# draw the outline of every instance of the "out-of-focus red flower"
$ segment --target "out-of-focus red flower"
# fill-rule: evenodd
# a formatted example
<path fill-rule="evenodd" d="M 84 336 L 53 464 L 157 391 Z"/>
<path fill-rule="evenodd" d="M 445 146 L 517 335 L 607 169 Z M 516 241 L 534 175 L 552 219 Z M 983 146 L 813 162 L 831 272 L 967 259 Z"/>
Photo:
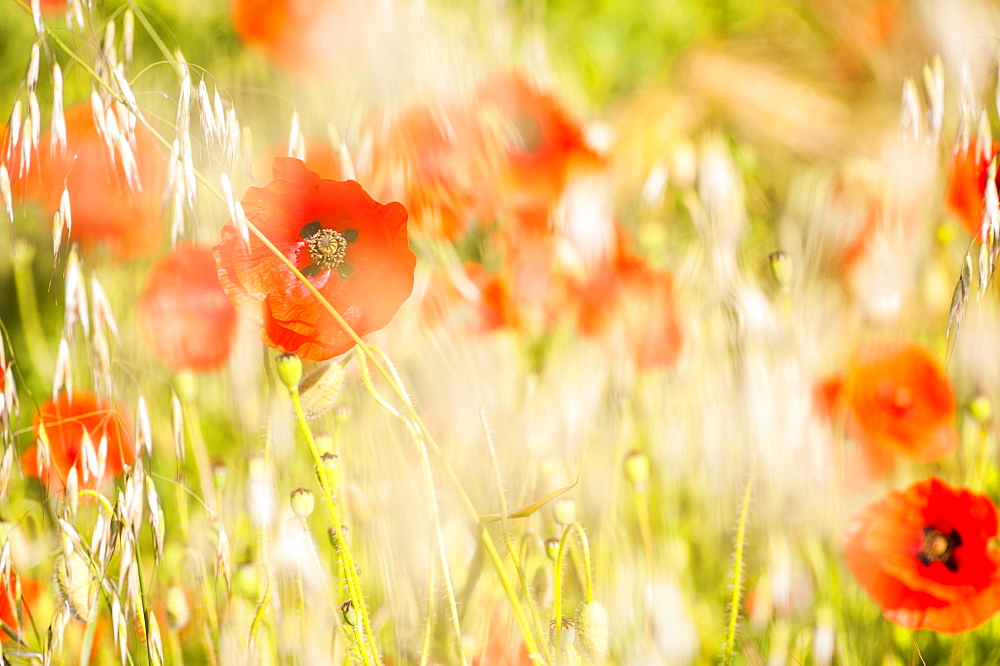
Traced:
<path fill-rule="evenodd" d="M 578 325 L 582 334 L 599 339 L 610 345 L 622 347 L 630 352 L 637 366 L 642 369 L 669 368 L 675 364 L 681 352 L 684 336 L 676 308 L 672 275 L 668 272 L 652 268 L 642 259 L 621 249 L 617 257 L 592 272 L 588 279 L 576 288 L 579 305 Z"/>
<path fill-rule="evenodd" d="M 90 104 L 81 104 L 65 110 L 66 150 L 49 151 L 51 136 L 47 134 L 40 139 L 40 149 L 27 174 L 20 176 L 20 160 L 14 159 L 10 169 L 12 187 L 18 194 L 38 200 L 49 220 L 58 209 L 64 189 L 68 191 L 72 218 L 71 239 L 87 249 L 104 245 L 117 257 L 128 259 L 148 254 L 160 244 L 162 224 L 161 201 L 166 175 L 165 160 L 158 151 L 155 141 L 141 125 L 136 125 L 133 152 L 141 190 L 131 186 L 119 155 L 112 159 L 104 140 L 95 126 Z"/>
<path fill-rule="evenodd" d="M 277 64 L 288 72 L 309 77 L 325 76 L 329 78 L 341 72 L 352 72 L 363 66 L 365 57 L 375 45 L 372 29 L 381 15 L 367 3 L 359 3 L 348 0 L 232 0 L 230 7 L 232 24 L 236 33 L 246 42 L 258 48 Z"/>
<path fill-rule="evenodd" d="M 49 447 L 49 466 L 40 470 L 37 444 L 26 450 L 21 460 L 25 474 L 48 482 L 50 487 L 64 489 L 70 469 L 76 466 L 79 489 L 95 489 L 112 477 L 121 473 L 126 465 L 134 465 L 134 452 L 130 426 L 118 409 L 101 404 L 92 394 L 76 390 L 71 397 L 63 392 L 56 401 L 45 402 L 37 411 L 33 420 L 37 440 L 43 424 Z M 98 480 L 81 457 L 85 434 L 89 438 L 99 466 L 101 440 L 107 438 L 106 464 L 103 475 Z"/>
<path fill-rule="evenodd" d="M 958 147 L 953 153 L 949 161 L 949 179 L 946 197 L 946 204 L 948 209 L 971 235 L 985 242 L 985 237 L 982 232 L 985 203 L 985 192 L 990 164 L 1000 148 L 1000 144 L 993 144 L 989 153 L 980 153 L 973 144 L 963 149 Z M 1000 187 L 1000 172 L 996 183 Z"/>
<path fill-rule="evenodd" d="M 224 366 L 230 352 L 237 319 L 236 312 L 219 283 L 217 267 L 211 248 L 192 245 L 179 245 L 158 261 L 151 269 L 137 304 L 137 314 L 144 337 L 159 360 L 173 370 L 212 371 Z"/>
<path fill-rule="evenodd" d="M 953 488 L 935 477 L 913 484 L 904 491 L 893 491 L 864 509 L 850 521 L 845 534 L 844 544 L 847 566 L 858 583 L 880 607 L 889 621 L 911 630 L 925 629 L 952 634 L 972 630 L 989 620 L 1000 608 L 1000 552 L 990 546 L 990 540 L 997 536 L 997 516 L 995 507 L 986 496 L 961 488 Z"/>
<path fill-rule="evenodd" d="M 482 129 L 468 110 L 455 105 L 440 105 L 435 107 L 420 105 L 401 112 L 382 129 L 376 130 L 376 145 L 373 152 L 373 172 L 379 184 L 378 188 L 388 196 L 401 198 L 406 204 L 413 224 L 426 234 L 451 240 L 459 239 L 471 229 L 492 217 L 496 207 L 492 190 L 495 176 Z"/>
<path fill-rule="evenodd" d="M 599 167 L 603 160 L 586 144 L 581 126 L 572 119 L 553 95 L 541 90 L 529 81 L 525 73 L 517 70 L 502 70 L 493 73 L 482 82 L 472 103 L 480 123 L 498 137 L 504 154 L 500 162 L 495 184 L 498 201 L 513 211 L 547 209 L 557 202 L 574 171 Z"/>
<path fill-rule="evenodd" d="M 300 160 L 280 157 L 274 161 L 274 180 L 265 188 L 250 188 L 241 202 L 248 218 L 310 281 L 360 336 L 384 327 L 412 292 L 415 257 L 408 247 L 405 208 L 397 202 L 378 204 L 356 182 L 327 180 L 308 170 Z M 220 243 L 214 247 L 220 282 L 237 309 L 260 323 L 262 340 L 271 347 L 314 360 L 324 360 L 349 350 L 355 343 L 295 275 L 252 234 L 247 248 L 231 220 L 222 229 Z"/>
<path fill-rule="evenodd" d="M 937 461 L 955 450 L 959 441 L 955 425 L 956 401 L 951 384 L 932 352 L 922 345 L 906 341 L 867 341 L 859 346 L 851 358 L 843 376 L 829 379 L 822 390 L 826 409 L 836 417 L 843 415 L 848 434 L 860 442 L 876 470 L 887 468 L 896 454 L 918 462 Z"/>
<path fill-rule="evenodd" d="M 18 620 L 19 615 L 26 619 L 25 609 L 30 610 L 43 591 L 43 584 L 37 580 L 20 576 L 11 569 L 8 581 L 0 581 L 0 619 L 7 629 L 0 628 L 0 641 L 5 643 L 14 639 L 7 633 L 8 629 L 17 636 L 21 633 L 22 625 Z M 18 610 L 18 604 L 15 594 L 18 584 L 20 585 L 20 614 Z"/>

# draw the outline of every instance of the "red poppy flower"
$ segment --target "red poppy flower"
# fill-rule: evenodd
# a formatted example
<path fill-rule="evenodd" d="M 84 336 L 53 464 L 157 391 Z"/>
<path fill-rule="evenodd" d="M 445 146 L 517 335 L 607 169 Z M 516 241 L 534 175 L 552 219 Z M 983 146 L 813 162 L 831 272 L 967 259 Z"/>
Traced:
<path fill-rule="evenodd" d="M 7 583 L 0 581 L 0 620 L 5 626 L 7 630 L 0 628 L 0 642 L 7 642 L 13 640 L 7 632 L 8 629 L 17 636 L 21 633 L 22 625 L 18 621 L 19 615 L 26 619 L 25 608 L 30 610 L 42 592 L 44 586 L 40 581 L 20 576 L 11 570 Z M 21 591 L 20 613 L 18 613 L 14 592 L 19 582 Z"/>
<path fill-rule="evenodd" d="M 495 212 L 495 193 L 491 190 L 496 176 L 489 158 L 483 131 L 472 114 L 457 105 L 432 107 L 421 104 L 400 113 L 384 128 L 375 131 L 376 145 L 373 151 L 373 171 L 379 191 L 405 201 L 414 225 L 426 234 L 451 240 L 459 239 L 483 220 L 490 220 Z"/>
<path fill-rule="evenodd" d="M 644 369 L 672 367 L 680 355 L 684 336 L 676 308 L 672 276 L 668 272 L 652 268 L 642 259 L 621 250 L 616 258 L 595 270 L 577 289 L 579 301 L 578 326 L 583 335 L 602 340 L 609 345 L 620 346 L 630 351 L 637 367 Z"/>
<path fill-rule="evenodd" d="M 314 285 L 360 336 L 384 327 L 412 292 L 415 257 L 408 247 L 405 209 L 400 203 L 378 204 L 354 181 L 324 180 L 293 158 L 277 158 L 273 164 L 274 180 L 265 188 L 251 188 L 241 202 L 249 219 Z M 231 221 L 222 228 L 221 242 L 214 247 L 220 282 L 236 308 L 262 324 L 262 340 L 270 346 L 314 360 L 324 360 L 349 350 L 355 343 L 295 275 L 253 235 L 247 249 Z"/>
<path fill-rule="evenodd" d="M 876 467 L 886 468 L 894 455 L 901 455 L 918 462 L 932 462 L 942 458 L 957 448 L 958 437 L 954 422 L 957 408 L 954 393 L 949 380 L 931 351 L 923 346 L 912 342 L 868 341 L 859 346 L 850 361 L 844 377 L 838 382 L 828 382 L 824 390 L 833 412 L 845 413 L 847 432 L 862 444 Z"/>
<path fill-rule="evenodd" d="M 498 199 L 515 211 L 526 209 L 547 209 L 558 200 L 574 170 L 594 168 L 601 165 L 602 159 L 585 142 L 581 126 L 571 118 L 553 95 L 542 91 L 528 81 L 524 73 L 516 70 L 504 70 L 493 73 L 481 84 L 473 102 L 481 123 L 500 121 L 499 131 L 505 156 L 497 176 Z"/>
<path fill-rule="evenodd" d="M 321 178 L 339 180 L 343 180 L 345 176 L 340 157 L 329 141 L 317 139 L 312 137 L 304 137 L 305 164 L 308 169 L 317 173 Z M 271 167 L 275 158 L 288 156 L 288 140 L 284 139 L 271 145 L 265 152 L 263 158 L 255 160 L 253 172 L 255 182 L 268 181 L 271 171 Z"/>
<path fill-rule="evenodd" d="M 46 215 L 50 217 L 57 211 L 64 189 L 68 190 L 72 217 L 71 239 L 88 248 L 104 245 L 118 258 L 133 258 L 147 254 L 159 245 L 161 238 L 161 198 L 166 176 L 165 161 L 159 153 L 155 141 L 141 125 L 136 127 L 133 149 L 141 190 L 130 186 L 120 159 L 112 160 L 104 140 L 95 127 L 90 104 L 82 104 L 66 109 L 66 151 L 49 152 L 50 139 L 48 135 L 42 137 L 37 161 L 23 178 L 15 177 L 20 169 L 17 159 L 11 169 L 12 187 L 21 193 L 40 202 Z"/>
<path fill-rule="evenodd" d="M 946 198 L 946 204 L 951 213 L 956 217 L 971 235 L 985 242 L 985 238 L 982 233 L 985 192 L 990 164 L 1000 148 L 1000 144 L 994 144 L 989 153 L 979 154 L 975 146 L 969 146 L 964 149 L 957 149 L 951 156 L 949 163 L 949 180 Z M 1000 172 L 996 183 L 1000 187 Z"/>
<path fill-rule="evenodd" d="M 893 491 L 865 508 L 848 525 L 844 541 L 847 566 L 858 583 L 880 607 L 888 620 L 909 630 L 925 629 L 951 634 L 972 630 L 990 619 L 1000 608 L 1000 552 L 988 545 L 997 534 L 996 508 L 986 496 L 961 488 L 953 488 L 935 477 L 913 484 L 904 491 Z"/>
<path fill-rule="evenodd" d="M 366 11 L 367 5 L 346 0 L 233 0 L 230 6 L 232 23 L 235 31 L 244 41 L 260 49 L 272 60 L 287 71 L 304 76 L 331 76 L 341 71 L 354 73 L 363 64 L 364 56 L 372 47 L 372 27 L 378 18 L 378 12 Z"/>
<path fill-rule="evenodd" d="M 137 314 L 144 337 L 161 363 L 174 370 L 212 371 L 220 368 L 228 358 L 237 321 L 236 312 L 219 283 L 217 269 L 211 248 L 192 245 L 182 245 L 176 247 L 152 267 L 137 303 Z"/>
<path fill-rule="evenodd" d="M 104 405 L 93 395 L 77 390 L 72 397 L 64 393 L 55 401 L 49 401 L 42 405 L 36 413 L 33 420 L 36 438 L 40 436 L 40 427 L 44 425 L 50 453 L 50 465 L 44 469 L 39 469 L 37 446 L 33 445 L 22 456 L 22 467 L 27 475 L 48 481 L 51 487 L 63 489 L 71 469 L 76 465 L 79 487 L 93 489 L 102 485 L 110 478 L 121 473 L 125 466 L 134 464 L 134 452 L 130 425 L 116 408 Z M 84 462 L 81 458 L 84 435 L 89 436 L 95 454 L 99 451 L 101 439 L 107 438 L 107 454 L 104 474 L 98 481 L 92 473 L 84 480 Z"/>

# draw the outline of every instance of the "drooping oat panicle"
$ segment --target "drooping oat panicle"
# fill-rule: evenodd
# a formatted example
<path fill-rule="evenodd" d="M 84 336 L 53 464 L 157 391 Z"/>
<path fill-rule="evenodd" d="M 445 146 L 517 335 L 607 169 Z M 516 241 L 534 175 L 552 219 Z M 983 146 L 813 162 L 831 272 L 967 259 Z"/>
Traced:
<path fill-rule="evenodd" d="M 300 129 L 299 117 L 296 109 L 292 114 L 290 131 L 288 145 L 287 155 L 304 161 L 306 160 L 305 139 Z"/>
<path fill-rule="evenodd" d="M 121 342 L 117 321 L 104 290 L 95 274 L 91 278 L 91 302 L 92 316 L 95 330 L 107 327 L 114 339 L 120 344 Z"/>
<path fill-rule="evenodd" d="M 136 427 L 135 438 L 137 451 L 146 450 L 147 456 L 151 458 L 152 454 L 152 432 L 147 408 L 144 396 L 140 395 L 137 400 L 136 415 Z"/>
<path fill-rule="evenodd" d="M 90 335 L 90 313 L 86 288 L 79 257 L 74 248 L 70 252 L 65 273 L 65 298 L 64 337 L 72 337 L 75 324 L 79 323 L 87 339 Z"/>
<path fill-rule="evenodd" d="M 212 106 L 212 102 L 207 89 L 207 85 L 204 78 L 201 78 L 198 85 L 197 95 L 197 99 L 199 110 L 199 120 L 206 138 L 210 143 L 216 139 L 217 133 L 223 128 L 218 128 Z M 221 133 L 218 138 L 221 138 Z"/>
<path fill-rule="evenodd" d="M 116 593 L 112 595 L 111 609 L 113 633 L 114 644 L 119 648 L 120 659 L 123 666 L 127 663 L 128 653 L 128 633 L 127 624 L 120 599 Z"/>
<path fill-rule="evenodd" d="M 52 397 L 54 402 L 64 389 L 69 396 L 73 396 L 73 382 L 72 361 L 70 347 L 65 336 L 60 339 L 53 376 Z"/>
<path fill-rule="evenodd" d="M 61 68 L 58 63 L 53 63 L 53 103 L 51 119 L 50 139 L 50 151 L 54 153 L 65 151 L 67 138 L 66 125 L 64 113 L 63 86 L 63 76 Z"/>
<path fill-rule="evenodd" d="M 9 141 L 7 148 L 7 161 L 11 160 L 16 156 L 22 131 L 22 126 L 23 122 L 22 115 L 22 103 L 19 98 L 13 105 L 8 123 Z M 24 165 L 22 164 L 18 175 L 23 176 L 26 170 Z"/>
<path fill-rule="evenodd" d="M 5 163 L 0 163 L 0 196 L 2 196 L 8 221 L 12 226 L 14 221 L 13 204 L 13 200 L 11 188 L 10 174 Z"/>
<path fill-rule="evenodd" d="M 37 86 L 39 73 L 40 49 L 39 42 L 32 43 L 28 67 L 25 80 L 28 91 L 33 92 Z"/>
<path fill-rule="evenodd" d="M 134 26 L 135 18 L 131 7 L 127 7 L 122 18 L 123 28 L 123 36 L 122 43 L 124 54 L 124 60 L 123 64 L 126 68 L 131 64 L 133 56 L 134 36 Z"/>
<path fill-rule="evenodd" d="M 35 91 L 28 92 L 28 115 L 25 126 L 27 128 L 30 121 L 30 144 L 31 150 L 37 153 L 41 134 L 42 121 L 38 99 Z"/>

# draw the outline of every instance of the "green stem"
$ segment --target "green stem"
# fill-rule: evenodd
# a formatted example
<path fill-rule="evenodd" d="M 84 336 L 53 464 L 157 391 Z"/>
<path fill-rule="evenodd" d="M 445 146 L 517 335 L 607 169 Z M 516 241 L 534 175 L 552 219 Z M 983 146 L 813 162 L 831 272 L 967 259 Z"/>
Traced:
<path fill-rule="evenodd" d="M 297 389 L 293 388 L 290 392 L 295 414 L 314 462 L 330 521 L 336 536 L 349 594 L 360 622 L 351 628 L 360 653 L 365 664 L 376 664 L 380 663 L 368 612 L 361 591 L 353 555 L 341 529 L 341 518 L 338 505 L 334 500 L 327 473 L 301 405 L 301 401 Z"/>
<path fill-rule="evenodd" d="M 743 558 L 747 523 L 756 465 L 757 455 L 755 448 L 744 490 L 739 518 L 734 556 L 732 588 L 728 625 L 723 660 L 723 666 L 731 666 L 735 647 L 735 642 L 740 609 L 743 573 Z"/>
<path fill-rule="evenodd" d="M 556 560 L 554 575 L 554 605 L 553 609 L 554 623 L 554 643 L 557 654 L 561 652 L 562 612 L 562 578 L 567 547 L 570 535 L 576 533 L 583 552 L 585 577 L 584 592 L 585 603 L 593 603 L 593 587 L 591 559 L 589 541 L 583 528 L 579 523 L 573 522 L 566 526 L 561 537 Z"/>

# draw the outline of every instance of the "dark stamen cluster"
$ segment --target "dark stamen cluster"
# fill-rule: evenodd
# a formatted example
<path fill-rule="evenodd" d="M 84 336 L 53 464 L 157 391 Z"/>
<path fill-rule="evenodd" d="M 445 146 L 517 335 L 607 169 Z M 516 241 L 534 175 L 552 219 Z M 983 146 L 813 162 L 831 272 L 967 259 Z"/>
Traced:
<path fill-rule="evenodd" d="M 923 528 L 923 539 L 921 547 L 917 554 L 917 558 L 923 565 L 928 566 L 935 562 L 941 562 L 951 571 L 957 571 L 957 564 L 954 557 L 954 549 L 962 545 L 961 538 L 957 531 L 953 530 L 947 535 L 933 527 L 927 526 Z"/>

